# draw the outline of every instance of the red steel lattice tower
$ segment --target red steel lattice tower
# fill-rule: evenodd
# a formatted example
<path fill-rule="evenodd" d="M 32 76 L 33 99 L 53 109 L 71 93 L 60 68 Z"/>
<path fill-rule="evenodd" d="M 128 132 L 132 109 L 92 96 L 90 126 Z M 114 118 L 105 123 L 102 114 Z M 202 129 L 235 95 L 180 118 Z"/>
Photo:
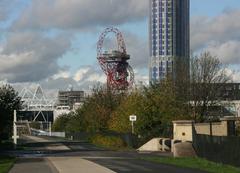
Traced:
<path fill-rule="evenodd" d="M 131 87 L 132 87 L 134 80 L 134 74 L 132 68 L 128 63 L 127 61 L 130 59 L 130 55 L 127 54 L 126 48 L 123 37 L 120 31 L 116 28 L 110 27 L 111 28 L 106 28 L 104 32 L 101 35 L 98 42 L 97 47 L 97 58 L 102 69 L 107 76 L 107 85 L 112 89 L 121 90 L 125 90 Z M 117 42 L 118 46 L 117 50 L 103 52 L 103 46 L 104 40 L 108 33 L 114 33 L 117 39 Z"/>

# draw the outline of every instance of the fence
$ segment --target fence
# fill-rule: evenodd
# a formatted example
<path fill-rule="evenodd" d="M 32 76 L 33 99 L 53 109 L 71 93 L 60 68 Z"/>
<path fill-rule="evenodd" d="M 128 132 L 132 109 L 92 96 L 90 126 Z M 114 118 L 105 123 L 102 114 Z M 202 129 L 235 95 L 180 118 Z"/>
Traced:
<path fill-rule="evenodd" d="M 220 163 L 228 164 L 236 166 L 240 166 L 240 137 L 225 137 L 215 136 L 196 134 L 196 132 L 194 128 L 193 130 L 193 145 L 196 152 L 199 157 L 206 158 L 206 159 Z"/>

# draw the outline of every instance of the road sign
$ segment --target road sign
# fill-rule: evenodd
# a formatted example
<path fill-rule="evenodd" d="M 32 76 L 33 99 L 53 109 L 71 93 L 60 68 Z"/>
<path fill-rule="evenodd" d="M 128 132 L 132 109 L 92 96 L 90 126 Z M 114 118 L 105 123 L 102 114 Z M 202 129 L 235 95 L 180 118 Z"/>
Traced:
<path fill-rule="evenodd" d="M 129 120 L 133 122 L 133 121 L 137 121 L 137 116 L 135 115 L 130 115 L 129 118 Z"/>
<path fill-rule="evenodd" d="M 134 122 L 137 121 L 137 116 L 135 115 L 130 115 L 129 118 L 130 122 L 131 120 L 132 130 L 132 134 L 134 134 Z"/>

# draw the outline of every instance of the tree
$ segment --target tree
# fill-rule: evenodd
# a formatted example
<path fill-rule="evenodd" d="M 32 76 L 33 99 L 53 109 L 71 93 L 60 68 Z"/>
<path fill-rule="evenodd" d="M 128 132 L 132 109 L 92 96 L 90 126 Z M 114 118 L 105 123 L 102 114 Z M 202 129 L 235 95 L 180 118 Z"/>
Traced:
<path fill-rule="evenodd" d="M 93 92 L 92 96 L 86 99 L 84 104 L 77 112 L 77 116 L 82 117 L 78 120 L 82 121 L 85 128 L 85 131 L 92 132 L 96 132 L 108 130 L 108 122 L 112 113 L 119 105 L 124 93 L 120 93 L 111 89 L 102 87 L 98 87 L 93 90 Z"/>
<path fill-rule="evenodd" d="M 172 133 L 171 129 L 173 120 L 184 119 L 188 119 L 189 117 L 187 104 L 178 98 L 176 92 L 175 84 L 171 79 L 167 79 L 162 81 L 158 84 L 150 85 L 148 89 L 147 87 L 144 92 L 144 97 L 143 101 L 144 109 L 143 108 L 144 116 L 141 124 L 138 131 L 147 136 L 165 136 L 169 137 Z"/>
<path fill-rule="evenodd" d="M 85 131 L 86 128 L 84 118 L 82 115 L 83 115 L 81 111 L 81 109 L 77 110 L 75 110 L 77 111 L 73 113 L 72 111 L 72 116 L 71 116 L 69 121 L 67 123 L 65 128 L 66 132 L 72 132 L 70 133 L 79 132 Z"/>
<path fill-rule="evenodd" d="M 143 139 L 148 139 L 152 137 L 161 136 L 171 136 L 171 129 L 173 120 L 189 118 L 187 111 L 187 106 L 186 102 L 182 102 L 181 100 L 177 100 L 174 84 L 171 80 L 165 80 L 158 84 L 153 84 L 146 88 L 142 91 L 137 91 L 130 93 L 127 97 L 123 99 L 121 103 L 111 117 L 111 121 L 109 121 L 109 125 L 110 129 L 119 132 L 131 132 L 131 126 L 129 120 L 129 115 L 133 114 L 137 114 L 137 120 L 135 123 L 135 133 L 141 135 Z"/>
<path fill-rule="evenodd" d="M 68 114 L 64 114 L 58 117 L 55 121 L 53 125 L 53 131 L 57 131 L 61 132 L 62 131 L 66 131 L 66 128 L 68 123 L 71 119 L 73 115 L 72 115 L 73 113 L 72 112 Z"/>
<path fill-rule="evenodd" d="M 120 92 L 112 90 L 108 88 L 98 86 L 93 89 L 93 93 L 90 97 L 86 98 L 86 99 L 82 107 L 81 107 L 74 112 L 68 113 L 70 114 L 63 115 L 58 118 L 53 125 L 53 130 L 57 131 L 76 132 L 100 132 L 108 130 L 108 121 L 109 121 L 113 111 L 118 107 L 125 93 Z"/>
<path fill-rule="evenodd" d="M 190 78 L 191 82 L 190 91 L 190 98 L 192 103 L 193 113 L 195 119 L 195 121 L 199 115 L 200 117 L 200 121 L 204 120 L 205 116 L 207 116 L 208 106 L 212 106 L 219 102 L 218 97 L 224 84 L 231 81 L 231 77 L 226 73 L 226 68 L 220 61 L 217 57 L 213 56 L 208 52 L 203 52 L 205 53 L 200 54 L 200 56 L 196 56 L 191 59 L 191 71 Z"/>
<path fill-rule="evenodd" d="M 14 110 L 19 110 L 21 107 L 21 99 L 18 95 L 18 94 L 14 89 L 14 88 L 9 85 L 5 85 L 1 87 L 0 88 L 0 140 L 5 138 L 6 139 L 10 137 L 12 133 L 13 118 L 13 114 Z"/>
<path fill-rule="evenodd" d="M 60 132 L 64 131 L 65 132 L 79 132 L 84 131 L 84 130 L 85 127 L 83 119 L 84 120 L 81 116 L 83 114 L 81 114 L 78 109 L 76 112 L 71 112 L 67 114 L 63 114 L 57 118 L 54 122 L 53 127 L 53 131 L 57 131 Z"/>
<path fill-rule="evenodd" d="M 143 115 L 142 109 L 143 107 L 143 96 L 141 92 L 137 90 L 136 90 L 125 96 L 122 100 L 120 104 L 117 108 L 112 114 L 110 118 L 109 125 L 109 129 L 114 131 L 123 133 L 127 133 L 131 132 L 131 124 L 129 120 L 129 116 L 134 114 L 138 116 L 138 118 L 141 118 Z M 135 122 L 138 123 L 139 121 Z"/>

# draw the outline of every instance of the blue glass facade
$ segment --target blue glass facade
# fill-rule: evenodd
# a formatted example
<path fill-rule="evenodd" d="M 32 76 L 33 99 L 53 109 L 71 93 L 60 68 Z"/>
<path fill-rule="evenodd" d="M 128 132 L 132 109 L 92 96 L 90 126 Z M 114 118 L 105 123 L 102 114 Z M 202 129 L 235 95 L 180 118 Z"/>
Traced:
<path fill-rule="evenodd" d="M 172 75 L 175 76 L 175 69 L 176 67 L 175 62 L 176 58 L 180 58 L 184 60 L 182 61 L 189 60 L 189 0 L 150 0 L 150 14 L 149 27 L 150 47 L 150 81 L 159 81 L 163 79 L 168 75 Z"/>

